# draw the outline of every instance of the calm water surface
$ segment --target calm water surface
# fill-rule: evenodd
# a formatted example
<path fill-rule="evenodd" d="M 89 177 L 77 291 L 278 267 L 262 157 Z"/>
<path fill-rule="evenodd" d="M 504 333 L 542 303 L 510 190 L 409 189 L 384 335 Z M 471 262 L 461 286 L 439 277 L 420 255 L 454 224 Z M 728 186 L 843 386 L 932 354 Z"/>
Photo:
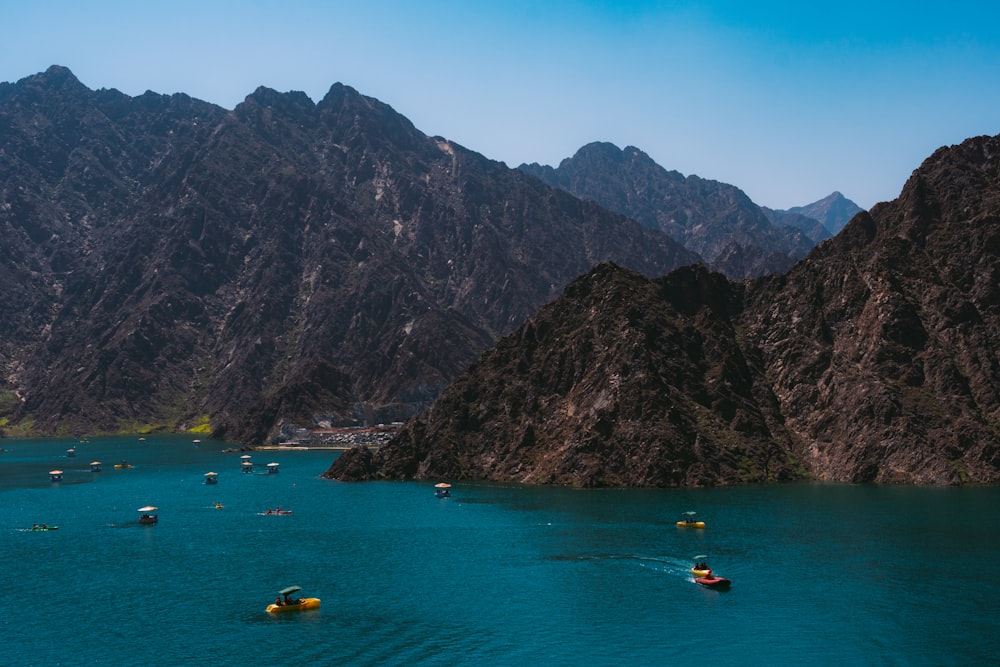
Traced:
<path fill-rule="evenodd" d="M 239 453 L 221 453 L 219 443 L 194 444 L 186 437 L 100 438 L 80 445 L 74 440 L 0 441 L 0 581 L 8 602 L 0 618 L 0 665 L 262 665 L 307 661 L 348 665 L 708 665 L 817 664 L 948 665 L 994 664 L 1000 654 L 1000 562 L 1000 488 L 901 488 L 813 484 L 713 490 L 580 490 L 458 483 L 450 500 L 435 499 L 432 482 L 344 484 L 318 478 L 337 454 L 329 451 L 254 452 L 257 474 L 241 474 Z M 273 617 L 263 611 L 278 589 L 293 583 L 322 600 L 321 610 Z M 707 554 L 717 572 L 734 580 L 730 592 L 707 590 L 694 583 L 688 569 L 698 554 Z M 678 529 L 674 522 L 690 509 L 708 524 L 705 530 Z M 159 525 L 139 526 L 137 508 L 149 504 L 159 507 Z M 280 505 L 294 514 L 263 517 L 260 512 Z M 56 532 L 24 530 L 42 522 L 61 526 Z M 54 468 L 65 470 L 63 482 L 52 483 L 46 474 Z M 207 471 L 219 472 L 218 486 L 202 483 Z M 280 462 L 279 474 L 263 474 L 264 463 Z M 125 458 L 135 467 L 116 471 L 111 465 Z M 103 473 L 89 472 L 92 459 L 104 462 Z M 65 450 L 76 444 L 77 457 L 66 458 Z"/>

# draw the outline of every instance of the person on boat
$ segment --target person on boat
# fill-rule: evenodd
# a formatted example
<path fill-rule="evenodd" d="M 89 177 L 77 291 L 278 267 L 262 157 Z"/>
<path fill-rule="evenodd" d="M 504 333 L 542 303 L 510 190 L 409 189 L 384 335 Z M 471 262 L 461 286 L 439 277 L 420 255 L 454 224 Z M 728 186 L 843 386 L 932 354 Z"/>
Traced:
<path fill-rule="evenodd" d="M 38 530 L 39 528 L 38 524 L 36 523 L 34 524 L 33 525 L 33 530 Z"/>
<path fill-rule="evenodd" d="M 277 606 L 281 606 L 284 604 L 283 603 L 280 597 L 276 597 L 274 603 Z"/>
<path fill-rule="evenodd" d="M 41 528 L 43 529 L 41 530 L 47 530 L 48 528 L 47 524 L 43 523 Z"/>

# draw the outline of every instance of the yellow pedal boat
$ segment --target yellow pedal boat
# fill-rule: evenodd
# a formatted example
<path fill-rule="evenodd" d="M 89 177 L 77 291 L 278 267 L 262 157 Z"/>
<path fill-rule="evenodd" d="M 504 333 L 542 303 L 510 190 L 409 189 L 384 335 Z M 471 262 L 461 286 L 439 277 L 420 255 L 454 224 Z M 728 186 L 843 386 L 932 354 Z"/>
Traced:
<path fill-rule="evenodd" d="M 267 606 L 266 612 L 271 613 L 280 613 L 301 611 L 311 609 L 317 609 L 320 607 L 321 599 L 309 597 L 304 598 L 292 599 L 291 595 L 301 590 L 300 586 L 290 586 L 278 592 L 280 596 L 275 599 L 275 602 Z"/>
<path fill-rule="evenodd" d="M 684 513 L 687 518 L 676 522 L 677 527 L 694 528 L 705 528 L 705 522 L 696 520 L 692 517 L 697 513 L 693 511 L 688 511 Z"/>
<path fill-rule="evenodd" d="M 269 613 L 279 613 L 299 611 L 310 609 L 315 609 L 320 607 L 321 600 L 318 598 L 302 598 L 298 601 L 289 605 L 283 604 L 279 605 L 273 603 L 267 606 L 266 611 Z"/>

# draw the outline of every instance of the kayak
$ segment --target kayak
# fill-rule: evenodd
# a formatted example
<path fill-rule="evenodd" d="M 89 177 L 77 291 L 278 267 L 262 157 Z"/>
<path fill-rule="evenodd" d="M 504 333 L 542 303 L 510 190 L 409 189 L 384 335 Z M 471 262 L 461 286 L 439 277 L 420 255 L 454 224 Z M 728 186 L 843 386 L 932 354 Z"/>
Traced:
<path fill-rule="evenodd" d="M 710 575 L 706 577 L 696 577 L 695 582 L 707 587 L 718 589 L 728 589 L 731 585 L 731 580 L 714 575 Z"/>
<path fill-rule="evenodd" d="M 266 612 L 271 613 L 280 613 L 298 611 L 310 609 L 315 609 L 320 607 L 321 600 L 318 598 L 302 598 L 299 602 L 292 604 L 286 604 L 278 605 L 273 603 L 267 606 Z"/>

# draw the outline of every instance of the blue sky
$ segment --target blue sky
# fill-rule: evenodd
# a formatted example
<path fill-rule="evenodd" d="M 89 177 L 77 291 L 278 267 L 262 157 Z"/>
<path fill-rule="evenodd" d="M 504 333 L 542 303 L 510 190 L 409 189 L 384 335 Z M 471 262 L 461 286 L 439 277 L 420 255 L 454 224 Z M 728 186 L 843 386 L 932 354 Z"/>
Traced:
<path fill-rule="evenodd" d="M 620 2 L 575 0 L 479 2 L 442 0 L 365 2 L 190 0 L 156 2 L 8 0 L 1 5 L 0 81 L 13 82 L 57 64 L 67 66 L 90 89 L 115 88 L 128 94 L 181 92 L 232 109 L 261 84 L 281 91 L 302 90 L 317 102 L 336 81 L 391 105 L 427 134 L 444 136 L 512 167 L 526 161 L 555 165 L 592 140 L 639 147 L 665 168 L 738 185 L 758 204 L 780 209 L 807 204 L 837 190 L 864 207 L 895 198 L 913 169 L 936 149 L 976 135 L 1000 133 L 1000 2 L 913 2 L 653 1 Z"/>

